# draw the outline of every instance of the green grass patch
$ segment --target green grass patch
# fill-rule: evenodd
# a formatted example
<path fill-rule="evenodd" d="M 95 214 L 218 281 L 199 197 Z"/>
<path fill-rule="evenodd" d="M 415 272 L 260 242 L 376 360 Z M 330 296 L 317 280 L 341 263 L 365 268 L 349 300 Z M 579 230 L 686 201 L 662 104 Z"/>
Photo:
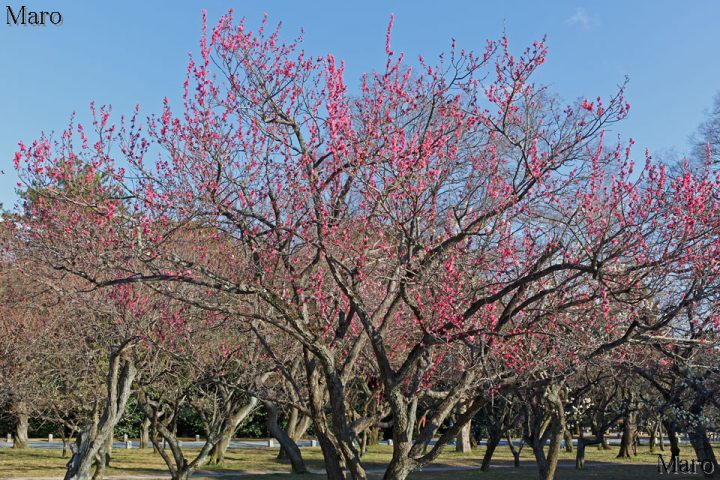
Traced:
<path fill-rule="evenodd" d="M 494 480 L 499 479 L 522 480 L 535 480 L 537 476 L 531 450 L 526 447 L 522 452 L 520 468 L 512 468 L 512 456 L 507 447 L 501 446 L 496 450 L 490 472 L 477 471 L 485 450 L 482 446 L 467 454 L 457 453 L 448 448 L 435 463 L 427 467 L 425 472 L 416 472 L 410 477 L 419 480 Z M 657 451 L 652 454 L 647 447 L 639 447 L 637 456 L 630 459 L 616 459 L 618 447 L 612 445 L 609 451 L 590 447 L 586 450 L 586 468 L 580 472 L 574 469 L 574 453 L 561 452 L 560 465 L 556 479 L 563 480 L 605 479 L 610 480 L 637 480 L 657 478 Z M 277 449 L 253 448 L 231 448 L 228 452 L 225 463 L 220 466 L 206 466 L 203 471 L 210 472 L 224 471 L 231 475 L 220 478 L 261 478 L 265 480 L 281 479 L 286 480 L 324 478 L 324 475 L 289 475 L 290 467 L 288 463 L 276 461 Z M 3 448 L 0 452 L 0 478 L 49 477 L 62 478 L 68 458 L 63 458 L 60 450 L 42 449 L 15 450 Z M 140 476 L 163 476 L 167 472 L 161 457 L 150 449 L 114 449 L 111 465 L 106 474 L 117 479 Z M 380 478 L 382 470 L 390 459 L 391 447 L 380 445 L 371 447 L 363 461 L 372 478 Z M 320 448 L 305 448 L 301 451 L 309 469 L 318 473 L 324 468 Z M 694 452 L 687 445 L 682 452 L 683 457 L 694 458 Z M 700 475 L 672 475 L 673 479 L 703 478 Z M 453 468 L 472 468 L 473 470 L 440 471 Z M 664 456 L 669 457 L 669 449 L 665 448 Z M 200 472 L 196 478 L 204 478 Z"/>

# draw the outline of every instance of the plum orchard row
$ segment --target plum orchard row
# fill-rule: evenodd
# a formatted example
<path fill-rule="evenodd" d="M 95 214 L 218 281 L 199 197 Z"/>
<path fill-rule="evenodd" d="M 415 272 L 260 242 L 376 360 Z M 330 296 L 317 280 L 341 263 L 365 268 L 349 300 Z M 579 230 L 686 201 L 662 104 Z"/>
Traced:
<path fill-rule="evenodd" d="M 629 454 L 638 424 L 688 433 L 700 461 L 717 463 L 705 431 L 718 406 L 718 265 L 720 261 L 718 178 L 710 152 L 697 162 L 667 167 L 646 155 L 636 166 L 629 144 L 607 142 L 604 131 L 629 113 L 621 88 L 613 97 L 565 104 L 531 79 L 547 55 L 542 41 L 513 56 L 506 38 L 487 43 L 479 54 L 453 46 L 434 63 L 422 58 L 410 63 L 392 50 L 388 28 L 385 69 L 364 76 L 352 95 L 343 78 L 344 64 L 332 56 L 312 57 L 264 23 L 254 32 L 228 15 L 201 38 L 200 55 L 188 64 L 183 106 L 142 120 L 137 113 L 114 124 L 107 108 L 94 108 L 92 129 L 72 123 L 64 133 L 21 145 L 15 157 L 25 209 L 6 218 L 7 252 L 4 259 L 5 329 L 8 399 L 16 412 L 34 408 L 28 392 L 43 392 L 45 414 L 72 424 L 79 432 L 66 479 L 85 479 L 102 466 L 105 448 L 131 397 L 142 410 L 149 441 L 156 442 L 173 478 L 185 478 L 208 461 L 221 461 L 230 436 L 253 409 L 265 409 L 268 428 L 299 473 L 306 470 L 295 441 L 311 428 L 322 450 L 329 479 L 364 479 L 363 451 L 383 427 L 392 438 L 392 457 L 384 477 L 398 480 L 434 461 L 452 438 L 466 443 L 473 418 L 483 418 L 493 443 L 508 433 L 521 434 L 535 455 L 541 479 L 553 479 L 562 438 L 585 426 L 594 429 L 580 444 L 599 443 L 610 426 L 624 425 L 623 454 Z M 190 408 L 198 414 L 207 440 L 202 449 L 188 454 L 176 441 L 177 412 Z"/>

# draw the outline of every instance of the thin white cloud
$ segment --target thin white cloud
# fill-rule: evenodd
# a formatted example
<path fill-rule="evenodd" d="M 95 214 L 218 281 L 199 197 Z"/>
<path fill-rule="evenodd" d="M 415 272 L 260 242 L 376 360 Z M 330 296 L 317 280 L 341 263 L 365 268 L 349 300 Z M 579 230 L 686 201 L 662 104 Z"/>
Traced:
<path fill-rule="evenodd" d="M 566 23 L 570 25 L 578 26 L 584 30 L 588 30 L 596 26 L 597 22 L 584 8 L 578 7 L 572 16 L 566 19 Z"/>

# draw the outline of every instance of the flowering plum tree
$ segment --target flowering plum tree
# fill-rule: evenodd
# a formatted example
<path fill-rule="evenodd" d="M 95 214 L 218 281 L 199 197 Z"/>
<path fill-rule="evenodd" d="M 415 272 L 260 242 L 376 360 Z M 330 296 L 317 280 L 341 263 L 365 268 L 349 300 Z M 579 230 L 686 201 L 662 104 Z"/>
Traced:
<path fill-rule="evenodd" d="M 355 440 L 359 433 L 389 414 L 392 419 L 393 455 L 384 477 L 400 480 L 433 460 L 495 393 L 504 389 L 543 388 L 536 401 L 562 404 L 557 381 L 579 365 L 666 323 L 702 293 L 695 284 L 677 281 L 689 252 L 715 232 L 712 221 L 700 230 L 697 217 L 714 218 L 717 206 L 693 174 L 678 183 L 668 183 L 663 167 L 648 159 L 636 173 L 629 145 L 607 146 L 603 129 L 626 117 L 629 107 L 622 94 L 564 105 L 531 79 L 547 55 L 542 41 L 515 56 L 504 37 L 475 54 L 454 45 L 434 63 L 422 58 L 412 65 L 393 51 L 388 28 L 385 68 L 363 77 L 358 95 L 350 95 L 343 76 L 344 64 L 330 55 L 311 58 L 294 42 L 282 42 L 278 29 L 269 32 L 266 20 L 255 33 L 228 14 L 201 39 L 199 58 L 189 63 L 183 106 L 178 114 L 166 100 L 162 114 L 142 125 L 137 114 L 112 127 L 107 108 L 95 112 L 93 141 L 82 127 L 73 125 L 54 143 L 48 136 L 20 149 L 15 157 L 23 184 L 33 195 L 24 219 L 42 258 L 54 268 L 75 273 L 96 286 L 108 288 L 140 282 L 193 306 L 225 315 L 242 325 L 261 321 L 302 349 L 304 392 L 331 478 L 342 478 L 342 463 L 356 480 L 367 478 Z M 359 373 L 367 376 L 378 398 L 376 411 L 357 416 L 352 407 L 353 382 Z M 667 286 L 683 300 L 674 307 L 657 309 L 647 301 Z M 433 398 L 432 410 L 415 436 L 419 401 Z M 442 424 L 462 406 L 453 427 L 439 435 Z M 539 466 L 542 478 L 553 478 L 553 462 Z M 565 426 L 557 410 L 554 446 Z"/>
<path fill-rule="evenodd" d="M 54 333 L 57 323 L 46 319 L 47 305 L 54 303 L 54 294 L 47 295 L 47 287 L 27 277 L 23 272 L 27 265 L 11 249 L 3 249 L 3 259 L 0 265 L 0 333 L 0 401 L 5 418 L 12 427 L 13 448 L 26 448 L 28 444 L 28 422 L 31 414 L 39 415 L 38 400 L 44 392 L 42 386 L 43 380 L 40 374 L 38 351 L 42 352 L 46 344 L 45 339 Z"/>
<path fill-rule="evenodd" d="M 191 307 L 185 304 L 168 304 L 166 300 L 161 307 L 157 305 L 152 309 L 163 312 L 158 320 L 144 336 L 150 358 L 136 381 L 139 404 L 151 422 L 152 442 L 167 466 L 172 479 L 186 479 L 214 458 L 217 464 L 222 462 L 230 440 L 240 424 L 257 407 L 256 384 L 263 378 L 262 349 L 245 335 L 239 334 L 234 325 L 229 325 L 225 316 Z M 183 409 L 195 411 L 202 425 L 205 442 L 197 452 L 188 453 L 183 447 L 177 436 L 178 415 Z"/>
<path fill-rule="evenodd" d="M 717 313 L 720 288 L 718 257 L 720 246 L 717 235 L 720 218 L 718 214 L 718 186 L 720 182 L 717 172 L 712 170 L 713 159 L 709 154 L 703 165 L 692 167 L 686 162 L 670 180 L 672 191 L 676 192 L 673 214 L 677 222 L 682 224 L 687 237 L 691 239 L 684 254 L 674 265 L 672 286 L 653 297 L 653 313 L 659 317 L 662 328 L 637 338 L 647 355 L 644 362 L 626 362 L 626 366 L 653 385 L 664 400 L 666 409 L 672 412 L 669 417 L 674 425 L 680 426 L 687 432 L 699 461 L 712 466 L 714 471 L 718 471 L 718 462 L 707 436 L 707 410 L 720 407 L 717 400 L 720 389 L 720 377 L 718 373 L 720 320 Z"/>

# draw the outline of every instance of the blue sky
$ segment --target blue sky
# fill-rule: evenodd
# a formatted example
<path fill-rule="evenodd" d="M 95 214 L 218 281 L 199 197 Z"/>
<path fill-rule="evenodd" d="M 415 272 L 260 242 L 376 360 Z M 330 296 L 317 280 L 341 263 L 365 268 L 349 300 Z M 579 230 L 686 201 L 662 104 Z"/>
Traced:
<path fill-rule="evenodd" d="M 674 150 L 682 152 L 716 92 L 720 90 L 720 29 L 716 28 L 720 13 L 720 2 L 634 1 L 579 2 L 499 1 L 408 1 L 404 2 L 282 1 L 130 1 L 116 2 L 86 1 L 46 2 L 6 0 L 0 21 L 0 154 L 0 202 L 9 208 L 15 201 L 12 159 L 18 140 L 31 141 L 42 131 L 63 130 L 73 110 L 81 121 L 87 118 L 89 101 L 113 105 L 114 114 L 127 113 L 139 102 L 145 114 L 159 111 L 164 97 L 179 100 L 188 54 L 197 49 L 202 7 L 207 8 L 211 23 L 232 6 L 238 17 L 245 16 L 256 26 L 265 11 L 273 22 L 282 20 L 287 39 L 305 27 L 305 51 L 317 55 L 330 52 L 346 60 L 347 79 L 353 86 L 363 72 L 383 67 L 385 32 L 390 14 L 395 13 L 393 49 L 415 57 L 419 54 L 429 57 L 447 48 L 454 37 L 462 48 L 481 50 L 487 38 L 497 39 L 505 29 L 516 52 L 546 34 L 550 53 L 537 79 L 568 100 L 610 94 L 627 74 L 631 78 L 627 97 L 632 106 L 630 119 L 615 128 L 615 133 L 636 139 L 635 156 L 642 157 L 645 147 L 658 154 Z M 34 10 L 60 10 L 65 20 L 61 26 L 36 28 L 5 25 L 5 5 L 17 8 L 23 4 Z"/>

